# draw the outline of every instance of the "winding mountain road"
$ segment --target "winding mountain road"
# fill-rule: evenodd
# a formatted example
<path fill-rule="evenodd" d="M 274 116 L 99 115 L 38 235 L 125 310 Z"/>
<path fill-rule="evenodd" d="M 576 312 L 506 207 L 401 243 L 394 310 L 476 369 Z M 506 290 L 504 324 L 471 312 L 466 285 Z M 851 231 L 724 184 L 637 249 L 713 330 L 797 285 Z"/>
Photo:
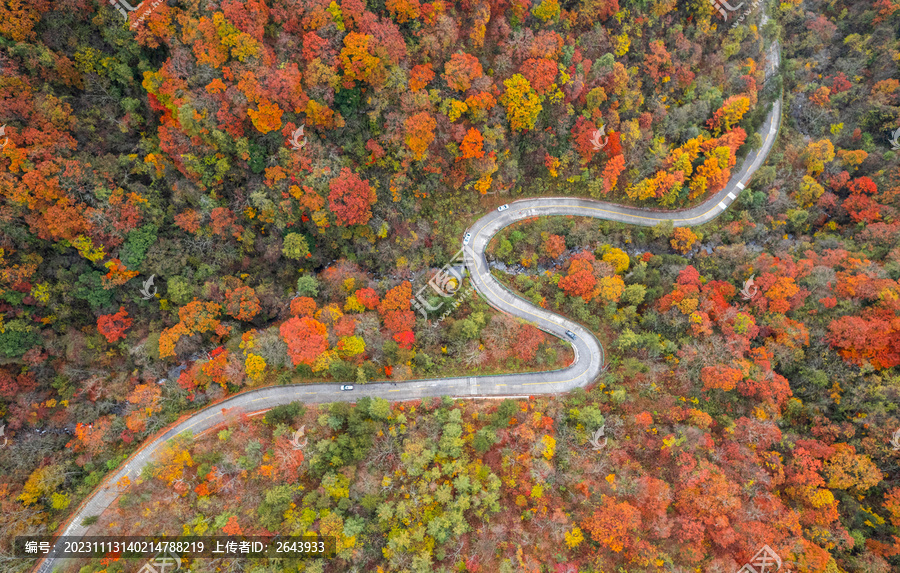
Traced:
<path fill-rule="evenodd" d="M 341 391 L 339 384 L 294 385 L 269 387 L 243 393 L 202 410 L 171 428 L 136 452 L 85 500 L 69 520 L 60 536 L 79 537 L 86 535 L 90 528 L 80 525 L 85 518 L 100 514 L 114 503 L 127 486 L 117 486 L 123 479 L 136 480 L 143 469 L 171 438 L 190 430 L 195 436 L 204 433 L 240 413 L 254 414 L 295 401 L 314 403 L 355 400 L 364 396 L 379 397 L 394 401 L 444 396 L 466 397 L 515 396 L 562 393 L 592 383 L 601 373 L 604 363 L 603 347 L 590 331 L 563 317 L 537 307 L 512 293 L 491 276 L 484 252 L 491 238 L 504 227 L 526 218 L 555 215 L 583 216 L 649 227 L 668 220 L 680 227 L 701 225 L 717 217 L 734 201 L 766 158 L 774 145 L 781 117 L 782 102 L 778 99 L 759 132 L 764 142 L 761 148 L 749 154 L 739 171 L 731 179 L 724 189 L 694 208 L 677 211 L 657 211 L 625 207 L 589 199 L 557 198 L 524 199 L 510 203 L 507 211 L 493 211 L 476 221 L 470 229 L 472 237 L 466 252 L 466 262 L 474 288 L 496 309 L 531 322 L 543 330 L 572 343 L 575 357 L 571 366 L 554 371 L 504 375 L 460 377 L 405 382 L 397 386 L 387 383 L 374 383 L 358 386 L 352 391 Z M 34 568 L 35 573 L 49 573 L 65 559 L 43 559 Z M 573 342 L 565 334 L 567 329 L 577 337 Z"/>

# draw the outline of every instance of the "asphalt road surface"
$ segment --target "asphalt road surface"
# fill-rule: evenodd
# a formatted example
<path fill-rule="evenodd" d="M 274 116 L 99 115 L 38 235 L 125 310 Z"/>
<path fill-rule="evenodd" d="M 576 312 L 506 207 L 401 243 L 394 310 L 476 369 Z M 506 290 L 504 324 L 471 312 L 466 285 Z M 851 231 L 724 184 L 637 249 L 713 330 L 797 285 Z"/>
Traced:
<path fill-rule="evenodd" d="M 540 308 L 511 293 L 491 276 L 484 252 L 491 238 L 504 227 L 530 217 L 558 215 L 584 216 L 643 226 L 651 226 L 670 220 L 677 228 L 700 225 L 717 217 L 735 200 L 767 157 L 776 139 L 782 103 L 778 100 L 759 131 L 763 141 L 762 148 L 748 155 L 741 168 L 731 179 L 724 189 L 694 208 L 677 211 L 658 211 L 626 207 L 589 199 L 557 198 L 526 199 L 510 203 L 508 210 L 491 212 L 476 221 L 470 229 L 472 236 L 465 255 L 471 281 L 479 294 L 498 310 L 526 320 L 572 344 L 574 351 L 574 361 L 570 366 L 555 371 L 504 375 L 445 378 L 404 382 L 395 386 L 389 383 L 358 384 L 353 391 L 342 391 L 339 384 L 291 385 L 264 388 L 242 394 L 200 411 L 172 428 L 137 452 L 90 496 L 71 519 L 61 536 L 85 536 L 90 528 L 80 525 L 85 518 L 103 513 L 125 488 L 117 485 L 123 477 L 135 482 L 145 465 L 153 459 L 169 439 L 183 432 L 190 431 L 198 435 L 213 428 L 239 413 L 255 413 L 295 401 L 314 403 L 355 400 L 364 396 L 400 401 L 442 396 L 465 397 L 508 397 L 563 393 L 591 383 L 597 379 L 604 365 L 603 346 L 589 331 L 578 324 Z M 36 573 L 48 573 L 66 560 L 43 560 L 35 566 Z M 565 335 L 566 329 L 576 335 L 575 341 Z"/>

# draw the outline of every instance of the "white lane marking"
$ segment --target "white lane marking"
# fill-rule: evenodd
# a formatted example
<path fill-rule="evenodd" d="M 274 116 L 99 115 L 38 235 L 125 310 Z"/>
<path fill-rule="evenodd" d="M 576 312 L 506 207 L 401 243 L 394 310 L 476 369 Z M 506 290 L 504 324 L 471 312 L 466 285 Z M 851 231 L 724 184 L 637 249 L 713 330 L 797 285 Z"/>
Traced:
<path fill-rule="evenodd" d="M 737 187 L 744 191 L 745 187 L 742 182 L 738 182 L 737 185 Z"/>
<path fill-rule="evenodd" d="M 729 198 L 732 200 L 736 199 L 736 196 L 731 192 L 729 192 L 727 196 Z"/>
<path fill-rule="evenodd" d="M 718 207 L 723 210 L 728 209 L 723 200 L 723 202 L 718 203 Z"/>

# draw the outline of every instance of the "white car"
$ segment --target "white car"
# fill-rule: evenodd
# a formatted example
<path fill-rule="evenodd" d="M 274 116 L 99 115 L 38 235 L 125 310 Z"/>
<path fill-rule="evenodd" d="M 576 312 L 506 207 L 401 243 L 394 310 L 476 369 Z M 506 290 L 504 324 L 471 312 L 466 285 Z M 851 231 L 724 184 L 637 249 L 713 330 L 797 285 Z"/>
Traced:
<path fill-rule="evenodd" d="M 354 386 L 352 385 L 341 385 L 340 388 L 343 391 L 350 391 L 354 389 Z"/>
<path fill-rule="evenodd" d="M 471 233 L 466 233 L 464 237 L 463 244 L 465 246 L 467 246 L 469 243 L 472 237 Z"/>
<path fill-rule="evenodd" d="M 509 209 L 509 205 L 507 204 L 501 205 L 503 206 L 498 207 L 498 211 L 501 212 L 506 210 Z"/>

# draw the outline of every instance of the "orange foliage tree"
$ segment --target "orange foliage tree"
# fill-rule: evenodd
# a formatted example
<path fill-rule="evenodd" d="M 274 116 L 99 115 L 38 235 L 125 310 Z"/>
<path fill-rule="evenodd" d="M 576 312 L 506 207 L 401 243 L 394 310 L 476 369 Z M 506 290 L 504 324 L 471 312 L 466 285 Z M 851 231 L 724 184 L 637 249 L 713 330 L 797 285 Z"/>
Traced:
<path fill-rule="evenodd" d="M 456 160 L 465 159 L 480 158 L 484 156 L 483 144 L 484 140 L 482 135 L 479 130 L 473 127 L 468 130 L 462 141 L 461 146 L 462 156 Z"/>
<path fill-rule="evenodd" d="M 470 54 L 462 53 L 457 53 L 452 55 L 450 59 L 445 65 L 445 72 L 442 76 L 450 88 L 460 92 L 465 92 L 470 88 L 474 80 L 480 78 L 483 74 L 483 69 L 480 63 L 476 57 Z"/>
<path fill-rule="evenodd" d="M 635 532 L 641 524 L 640 511 L 627 502 L 616 503 L 612 497 L 604 496 L 603 501 L 598 511 L 594 512 L 591 517 L 584 519 L 581 523 L 581 527 L 590 533 L 593 540 L 614 552 L 621 552 L 626 546 L 630 546 L 636 538 Z"/>
<path fill-rule="evenodd" d="M 617 184 L 619 176 L 625 167 L 625 162 L 624 155 L 618 154 L 611 158 L 604 167 L 601 176 L 603 179 L 603 193 L 608 194 Z"/>
<path fill-rule="evenodd" d="M 174 355 L 174 346 L 182 336 L 200 333 L 213 332 L 219 336 L 224 336 L 230 329 L 217 320 L 222 308 L 219 304 L 211 302 L 206 303 L 195 300 L 179 309 L 179 323 L 165 330 L 160 334 L 159 343 L 159 353 L 161 358 Z"/>
<path fill-rule="evenodd" d="M 412 294 L 412 289 L 410 281 L 405 281 L 387 292 L 378 306 L 378 310 L 383 318 L 385 326 L 393 332 L 397 333 L 411 330 L 415 322 L 415 315 L 410 309 L 410 301 Z"/>
<path fill-rule="evenodd" d="M 422 160 L 425 158 L 428 148 L 435 139 L 434 130 L 437 124 L 434 118 L 427 112 L 420 112 L 407 118 L 404 124 L 405 130 L 405 142 L 412 152 L 415 160 Z"/>
<path fill-rule="evenodd" d="M 673 249 L 682 254 L 688 254 L 698 239 L 697 235 L 687 228 L 678 227 L 674 231 L 670 243 Z"/>
<path fill-rule="evenodd" d="M 290 314 L 293 316 L 303 317 L 304 316 L 310 317 L 315 314 L 317 307 L 315 300 L 309 297 L 301 296 L 291 300 L 290 305 Z"/>
<path fill-rule="evenodd" d="M 247 321 L 252 320 L 258 313 L 261 309 L 259 300 L 255 293 L 254 289 L 248 286 L 242 286 L 226 292 L 225 312 L 238 320 Z"/>
<path fill-rule="evenodd" d="M 431 63 L 415 65 L 410 72 L 409 87 L 411 90 L 416 91 L 424 88 L 434 79 L 435 75 Z"/>

